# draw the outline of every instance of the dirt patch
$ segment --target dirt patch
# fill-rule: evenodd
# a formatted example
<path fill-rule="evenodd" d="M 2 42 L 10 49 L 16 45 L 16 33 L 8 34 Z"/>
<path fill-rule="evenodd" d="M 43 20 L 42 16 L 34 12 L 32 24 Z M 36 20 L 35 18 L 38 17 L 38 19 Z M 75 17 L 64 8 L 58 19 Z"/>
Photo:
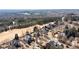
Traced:
<path fill-rule="evenodd" d="M 14 37 L 16 33 L 20 36 L 18 37 L 23 37 L 21 36 L 25 35 L 26 31 L 32 32 L 34 27 L 34 26 L 31 26 L 31 27 L 19 29 L 8 30 L 8 31 L 0 33 L 0 42 L 7 41 L 8 40 L 12 40 Z M 40 25 L 35 25 L 35 26 L 39 26 L 40 28 Z"/>

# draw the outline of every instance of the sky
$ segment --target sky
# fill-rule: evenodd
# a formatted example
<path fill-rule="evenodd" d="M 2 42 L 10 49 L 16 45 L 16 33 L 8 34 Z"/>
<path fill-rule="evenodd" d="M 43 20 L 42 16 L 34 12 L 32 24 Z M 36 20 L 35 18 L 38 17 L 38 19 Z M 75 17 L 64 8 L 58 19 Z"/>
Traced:
<path fill-rule="evenodd" d="M 0 0 L 0 9 L 79 9 L 79 1 L 77 0 Z"/>

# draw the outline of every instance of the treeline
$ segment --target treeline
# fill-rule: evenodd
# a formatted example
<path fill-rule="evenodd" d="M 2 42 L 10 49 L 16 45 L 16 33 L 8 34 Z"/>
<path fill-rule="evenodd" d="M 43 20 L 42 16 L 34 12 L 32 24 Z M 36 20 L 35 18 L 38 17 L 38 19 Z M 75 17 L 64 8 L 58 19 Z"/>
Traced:
<path fill-rule="evenodd" d="M 27 24 L 32 25 L 39 24 L 40 25 L 44 24 L 55 21 L 61 21 L 61 17 L 54 17 L 50 18 L 34 18 L 22 19 L 17 20 L 17 23 L 20 24 L 24 24 L 29 25 Z"/>
<path fill-rule="evenodd" d="M 55 22 L 62 21 L 62 17 L 54 17 L 46 18 L 48 17 L 44 18 L 26 18 L 28 19 L 21 18 L 17 18 L 5 20 L 6 19 L 2 20 L 4 19 L 1 20 L 0 18 L 0 26 L 6 26 L 13 25 L 12 21 L 13 23 L 13 21 L 16 22 L 16 25 L 21 25 L 19 26 L 23 25 L 21 26 L 26 25 L 27 27 L 30 26 L 37 24 L 41 25 L 44 24 L 55 21 Z M 66 17 L 66 20 L 72 19 L 70 20 L 74 21 L 79 21 L 79 16 L 75 16 L 71 17 Z"/>
<path fill-rule="evenodd" d="M 30 18 L 26 19 L 22 18 L 14 20 L 1 20 L 0 21 L 1 24 L 0 25 L 7 25 L 7 26 L 12 25 L 12 23 L 13 21 L 16 22 L 17 25 L 25 25 L 29 26 L 37 24 L 41 25 L 47 23 L 55 21 L 57 21 L 61 20 L 61 17 L 53 17 L 51 18 Z"/>
<path fill-rule="evenodd" d="M 56 22 L 61 20 L 61 17 L 54 17 L 50 18 L 30 18 L 26 19 L 22 18 L 11 20 L 12 19 L 6 20 L 0 20 L 0 32 L 6 31 L 9 30 L 9 26 L 11 26 L 11 29 L 15 29 L 24 28 L 38 24 L 39 25 L 45 24 L 51 22 L 56 21 Z M 17 23 L 13 25 L 13 22 Z"/>
<path fill-rule="evenodd" d="M 17 18 L 5 20 L 6 19 L 2 20 L 4 19 L 1 20 L 0 18 L 0 27 L 3 27 L 4 29 L 1 30 L 1 28 L 0 29 L 0 32 L 4 31 L 8 26 L 12 26 L 12 29 L 17 28 L 23 28 L 35 25 L 37 24 L 40 25 L 44 24 L 55 21 L 57 24 L 59 20 L 61 22 L 62 21 L 62 17 L 48 17 L 50 18 L 47 17 L 45 18 L 26 18 L 28 19 L 21 18 Z M 78 21 L 79 19 L 79 17 L 77 16 L 75 16 L 70 19 L 73 21 Z M 17 23 L 13 25 L 13 22 Z M 68 18 L 67 19 L 68 21 Z"/>
<path fill-rule="evenodd" d="M 71 20 L 72 21 L 79 21 L 79 16 L 72 16 L 70 15 L 65 17 L 65 21 Z"/>

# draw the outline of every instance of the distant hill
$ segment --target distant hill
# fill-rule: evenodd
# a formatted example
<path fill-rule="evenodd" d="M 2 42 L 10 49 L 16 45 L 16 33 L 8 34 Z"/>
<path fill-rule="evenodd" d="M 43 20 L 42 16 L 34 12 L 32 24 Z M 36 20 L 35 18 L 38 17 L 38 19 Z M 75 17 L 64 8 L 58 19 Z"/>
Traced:
<path fill-rule="evenodd" d="M 19 9 L 21 10 L 15 9 L 11 10 L 9 9 L 5 10 L 7 9 L 1 9 L 0 12 L 0 19 L 4 18 L 8 18 L 7 19 L 11 17 L 13 17 L 17 18 L 18 16 L 18 18 L 23 17 L 38 17 L 36 16 L 41 17 L 39 16 L 46 17 L 62 17 L 64 15 L 71 13 L 78 15 L 79 15 L 79 9 L 49 9 L 35 10 L 31 10 L 25 9 L 27 10 L 23 9 Z"/>

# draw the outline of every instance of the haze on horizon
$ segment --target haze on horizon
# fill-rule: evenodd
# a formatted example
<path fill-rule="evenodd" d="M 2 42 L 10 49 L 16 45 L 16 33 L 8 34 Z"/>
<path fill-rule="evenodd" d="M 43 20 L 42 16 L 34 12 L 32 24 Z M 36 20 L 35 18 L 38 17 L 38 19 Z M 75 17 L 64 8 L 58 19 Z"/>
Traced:
<path fill-rule="evenodd" d="M 77 0 L 0 0 L 0 9 L 79 9 L 78 7 L 79 3 L 78 4 L 79 1 Z"/>

